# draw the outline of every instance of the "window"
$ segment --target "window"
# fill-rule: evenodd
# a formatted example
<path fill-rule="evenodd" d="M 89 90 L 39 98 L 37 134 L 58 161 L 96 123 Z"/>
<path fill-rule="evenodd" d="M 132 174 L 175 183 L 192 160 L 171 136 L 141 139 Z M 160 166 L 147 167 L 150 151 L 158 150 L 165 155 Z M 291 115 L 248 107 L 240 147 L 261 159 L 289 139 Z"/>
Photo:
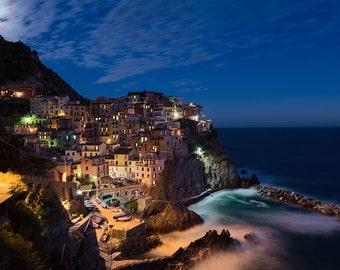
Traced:
<path fill-rule="evenodd" d="M 88 170 L 88 166 L 86 166 L 85 168 L 86 172 Z"/>

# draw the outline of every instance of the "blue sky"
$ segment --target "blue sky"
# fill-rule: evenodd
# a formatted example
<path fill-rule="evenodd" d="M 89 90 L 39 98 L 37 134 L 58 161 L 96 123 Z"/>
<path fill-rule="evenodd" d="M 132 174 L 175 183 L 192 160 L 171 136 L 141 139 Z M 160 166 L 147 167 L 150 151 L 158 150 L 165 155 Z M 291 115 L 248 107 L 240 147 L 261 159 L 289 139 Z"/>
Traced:
<path fill-rule="evenodd" d="M 12 41 L 20 40 L 38 52 L 42 62 L 57 73 L 82 95 L 91 99 L 98 96 L 119 97 L 126 95 L 129 91 L 152 90 L 166 94 L 183 96 L 185 102 L 196 102 L 204 107 L 206 116 L 214 121 L 215 127 L 302 126 L 340 126 L 340 0 L 246 0 L 158 1 L 124 0 L 120 1 L 70 0 L 51 1 L 47 0 L 0 0 L 0 34 L 6 39 Z"/>

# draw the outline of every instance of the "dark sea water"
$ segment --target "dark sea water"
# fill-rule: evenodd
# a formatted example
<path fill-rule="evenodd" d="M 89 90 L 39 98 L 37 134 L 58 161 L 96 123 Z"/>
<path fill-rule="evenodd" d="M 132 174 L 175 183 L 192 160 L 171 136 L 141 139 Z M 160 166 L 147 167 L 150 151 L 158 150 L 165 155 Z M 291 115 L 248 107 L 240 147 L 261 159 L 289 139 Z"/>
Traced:
<path fill-rule="evenodd" d="M 340 204 L 340 128 L 228 128 L 218 129 L 219 138 L 234 161 L 239 169 L 244 168 L 250 172 L 255 172 L 259 177 L 262 184 L 289 189 L 310 197 L 316 198 L 335 203 Z"/>
<path fill-rule="evenodd" d="M 251 270 L 302 270 L 306 269 L 327 270 L 340 269 L 340 220 L 333 217 L 328 217 L 295 206 L 289 205 L 259 196 L 255 189 L 238 189 L 220 191 L 189 207 L 204 219 L 203 224 L 183 232 L 177 232 L 159 236 L 164 244 L 155 251 L 157 255 L 171 255 L 180 246 L 185 247 L 192 241 L 203 236 L 209 230 L 216 230 L 220 233 L 222 229 L 228 229 L 232 237 L 239 241 L 240 245 L 236 252 L 228 252 L 216 254 L 198 265 L 193 270 L 216 270 L 223 269 L 234 270 L 238 269 Z M 262 184 L 286 189 L 297 192 L 310 197 L 340 204 L 340 128 L 262 128 L 260 129 L 218 129 L 219 138 L 239 169 L 244 168 L 250 173 L 257 173 Z M 253 247 L 244 240 L 244 233 L 254 232 L 257 244 Z"/>

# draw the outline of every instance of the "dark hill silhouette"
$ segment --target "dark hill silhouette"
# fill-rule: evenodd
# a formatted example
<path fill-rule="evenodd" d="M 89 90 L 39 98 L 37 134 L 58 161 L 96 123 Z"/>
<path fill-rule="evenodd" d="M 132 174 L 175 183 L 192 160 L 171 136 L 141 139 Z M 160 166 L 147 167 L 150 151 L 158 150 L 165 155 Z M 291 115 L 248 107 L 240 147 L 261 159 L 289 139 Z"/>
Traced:
<path fill-rule="evenodd" d="M 88 99 L 84 98 L 67 83 L 56 73 L 51 69 L 42 64 L 39 58 L 37 51 L 31 49 L 21 41 L 15 42 L 6 41 L 0 34 L 0 85 L 3 85 L 8 82 L 23 81 L 34 81 L 39 82 L 43 85 L 43 89 L 40 90 L 41 94 L 46 95 L 68 95 L 73 100 L 78 100 L 82 103 L 87 103 Z"/>

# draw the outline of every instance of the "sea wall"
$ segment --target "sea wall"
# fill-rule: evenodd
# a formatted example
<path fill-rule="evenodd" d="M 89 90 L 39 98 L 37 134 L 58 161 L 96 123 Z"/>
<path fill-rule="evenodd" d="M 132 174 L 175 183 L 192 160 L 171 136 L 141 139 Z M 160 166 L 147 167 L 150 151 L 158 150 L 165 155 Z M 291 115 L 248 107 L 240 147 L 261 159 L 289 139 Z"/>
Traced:
<path fill-rule="evenodd" d="M 299 206 L 312 211 L 317 212 L 324 215 L 333 217 L 340 218 L 340 206 L 332 203 L 323 202 L 319 200 L 315 199 L 308 198 L 300 194 L 286 190 L 272 188 L 272 187 L 257 186 L 257 191 L 261 196 L 266 197 L 287 203 Z"/>

